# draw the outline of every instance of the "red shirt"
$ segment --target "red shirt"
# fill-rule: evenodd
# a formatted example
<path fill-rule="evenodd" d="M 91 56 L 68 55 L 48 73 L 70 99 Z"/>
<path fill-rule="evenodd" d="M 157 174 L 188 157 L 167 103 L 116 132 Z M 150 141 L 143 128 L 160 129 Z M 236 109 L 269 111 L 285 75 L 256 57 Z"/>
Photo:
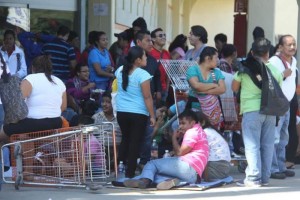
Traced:
<path fill-rule="evenodd" d="M 171 59 L 171 57 L 169 53 L 169 52 L 164 49 L 161 51 L 158 50 L 153 47 L 150 53 L 150 55 L 157 59 L 157 60 L 164 59 Z M 160 74 L 160 78 L 162 87 L 162 91 L 167 91 L 168 87 L 167 89 L 167 82 L 168 78 L 165 70 L 162 65 L 161 63 L 159 66 Z"/>

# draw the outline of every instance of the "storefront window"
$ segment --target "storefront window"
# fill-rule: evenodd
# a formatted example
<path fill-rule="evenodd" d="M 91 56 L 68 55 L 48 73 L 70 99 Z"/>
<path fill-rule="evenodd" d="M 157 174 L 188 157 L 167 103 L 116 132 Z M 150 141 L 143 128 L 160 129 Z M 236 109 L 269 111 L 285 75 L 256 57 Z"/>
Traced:
<path fill-rule="evenodd" d="M 44 32 L 50 34 L 56 35 L 57 29 L 58 31 L 59 26 L 64 25 L 70 28 L 70 30 L 74 30 L 77 31 L 78 29 L 79 24 L 75 26 L 74 24 L 76 16 L 76 12 L 74 11 L 58 11 L 54 10 L 34 9 L 30 9 L 30 31 L 35 33 L 40 32 Z M 6 22 L 8 14 L 8 7 L 0 7 L 0 45 L 2 44 L 3 36 L 5 30 L 8 29 L 14 29 L 15 27 L 9 23 Z"/>
<path fill-rule="evenodd" d="M 70 28 L 70 30 L 74 30 L 74 26 L 75 12 L 71 11 L 60 11 L 48 10 L 32 9 L 30 10 L 31 14 L 30 18 L 31 30 L 33 32 L 40 32 L 42 31 L 51 34 L 55 35 L 57 30 L 59 26 L 64 25 Z"/>

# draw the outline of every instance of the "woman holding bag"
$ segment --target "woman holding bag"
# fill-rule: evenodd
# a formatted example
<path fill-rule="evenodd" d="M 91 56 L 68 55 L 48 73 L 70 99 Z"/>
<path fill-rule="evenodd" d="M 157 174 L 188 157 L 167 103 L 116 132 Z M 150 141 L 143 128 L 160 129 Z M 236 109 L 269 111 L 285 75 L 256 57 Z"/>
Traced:
<path fill-rule="evenodd" d="M 209 119 L 213 125 L 218 127 L 219 123 L 223 120 L 221 119 L 222 113 L 220 105 L 218 98 L 218 95 L 223 94 L 226 90 L 225 84 L 224 80 L 225 78 L 221 72 L 217 67 L 219 59 L 218 58 L 218 53 L 216 49 L 212 47 L 205 47 L 202 52 L 200 56 L 199 65 L 194 66 L 190 67 L 187 71 L 187 79 L 191 87 L 189 93 L 189 99 L 187 104 L 187 108 L 192 109 L 201 110 Z"/>
<path fill-rule="evenodd" d="M 54 129 L 61 128 L 62 126 L 61 112 L 66 109 L 67 100 L 66 99 L 66 88 L 63 82 L 58 78 L 52 75 L 52 66 L 51 61 L 49 56 L 45 55 L 37 57 L 33 60 L 32 65 L 32 70 L 33 74 L 27 75 L 21 83 L 21 91 L 23 96 L 26 100 L 28 111 L 27 117 L 16 122 L 6 122 L 3 127 L 0 133 L 0 142 L 4 142 L 8 139 L 10 135 L 24 133 Z"/>

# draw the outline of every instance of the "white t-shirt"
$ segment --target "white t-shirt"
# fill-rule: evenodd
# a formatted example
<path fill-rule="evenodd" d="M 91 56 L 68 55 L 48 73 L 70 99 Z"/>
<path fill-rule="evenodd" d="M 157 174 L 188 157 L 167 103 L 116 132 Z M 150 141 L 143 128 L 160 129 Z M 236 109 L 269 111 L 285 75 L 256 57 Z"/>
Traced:
<path fill-rule="evenodd" d="M 32 86 L 32 90 L 30 96 L 26 100 L 29 112 L 28 114 L 28 118 L 40 119 L 45 118 L 53 118 L 61 116 L 62 95 L 66 90 L 64 83 L 58 78 L 52 75 L 52 79 L 55 83 L 50 82 L 47 78 L 44 73 L 39 73 L 35 74 L 31 74 L 25 77 L 26 80 L 29 81 Z"/>
<path fill-rule="evenodd" d="M 291 64 L 288 62 L 286 62 L 287 66 L 292 70 L 292 74 L 283 81 L 281 87 L 283 92 L 288 100 L 291 101 L 295 93 L 296 89 L 296 81 L 295 83 L 296 76 L 297 62 L 295 58 L 293 56 L 292 59 L 292 64 Z M 280 74 L 281 73 L 285 70 L 285 67 L 281 59 L 276 56 L 272 56 L 269 60 L 270 63 L 279 70 Z"/>
<path fill-rule="evenodd" d="M 204 131 L 206 134 L 209 147 L 209 156 L 208 161 L 216 161 L 225 160 L 229 162 L 231 161 L 231 159 L 230 152 L 228 144 L 222 136 L 215 130 L 211 128 L 205 128 Z"/>

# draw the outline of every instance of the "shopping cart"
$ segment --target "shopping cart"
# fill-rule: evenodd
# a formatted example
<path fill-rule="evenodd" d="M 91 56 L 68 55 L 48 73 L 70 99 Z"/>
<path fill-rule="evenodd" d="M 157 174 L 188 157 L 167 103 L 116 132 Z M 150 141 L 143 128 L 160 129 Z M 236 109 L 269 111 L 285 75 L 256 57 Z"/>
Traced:
<path fill-rule="evenodd" d="M 232 145 L 232 142 L 233 134 L 241 134 L 241 125 L 242 117 L 239 113 L 239 106 L 237 103 L 236 97 L 235 96 L 229 97 L 225 97 L 221 95 L 220 99 L 221 101 L 224 120 L 223 135 L 224 139 L 225 138 L 229 145 Z M 241 173 L 244 173 L 247 166 L 247 164 L 246 157 L 243 155 L 233 154 L 231 161 L 233 165 L 237 165 L 238 169 Z"/>
<path fill-rule="evenodd" d="M 10 148 L 12 153 L 11 158 L 11 163 L 13 174 L 12 179 L 3 178 L 4 182 L 9 183 L 14 183 L 16 189 L 19 189 L 19 185 L 23 184 L 53 186 L 64 187 L 68 186 L 73 187 L 86 187 L 92 189 L 100 189 L 106 182 L 111 170 L 110 161 L 109 135 L 113 133 L 114 157 L 116 160 L 115 135 L 113 123 L 105 123 L 101 124 L 63 129 L 52 130 L 21 134 L 11 136 L 9 144 L 3 145 Z M 116 163 L 115 170 L 116 171 Z"/>
<path fill-rule="evenodd" d="M 181 60 L 167 60 L 162 59 L 160 62 L 164 68 L 169 79 L 170 80 L 173 91 L 176 108 L 176 113 L 178 118 L 178 100 L 185 99 L 187 98 L 186 93 L 189 89 L 189 84 L 186 77 L 186 73 L 189 67 L 194 66 L 199 64 L 195 61 Z"/>

